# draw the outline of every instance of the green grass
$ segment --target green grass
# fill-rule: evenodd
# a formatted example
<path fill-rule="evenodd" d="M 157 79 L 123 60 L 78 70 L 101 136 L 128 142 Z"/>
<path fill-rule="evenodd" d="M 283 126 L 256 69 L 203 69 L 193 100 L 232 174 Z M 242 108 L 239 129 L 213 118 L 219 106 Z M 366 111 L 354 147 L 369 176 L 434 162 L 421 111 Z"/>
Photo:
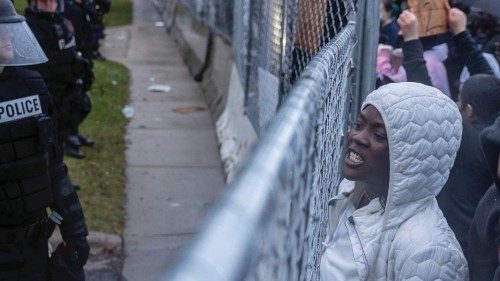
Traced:
<path fill-rule="evenodd" d="M 13 2 L 15 7 L 18 14 L 24 15 L 24 11 L 27 6 L 27 1 L 23 0 L 16 0 Z"/>
<path fill-rule="evenodd" d="M 121 234 L 124 226 L 124 208 L 125 196 L 124 192 L 125 182 L 125 146 L 124 135 L 127 122 L 121 111 L 128 100 L 129 72 L 123 65 L 108 61 L 103 62 L 95 61 L 94 66 L 95 80 L 91 93 L 93 106 L 92 111 L 81 127 L 80 132 L 95 141 L 96 145 L 92 148 L 82 148 L 87 157 L 81 160 L 66 157 L 65 161 L 68 166 L 71 178 L 80 185 L 82 189 L 78 192 L 88 226 L 90 230 Z"/>
<path fill-rule="evenodd" d="M 111 9 L 109 14 L 105 15 L 104 19 L 104 23 L 106 27 L 126 25 L 131 24 L 132 20 L 132 2 L 129 0 L 111 0 L 112 4 L 111 5 Z"/>
<path fill-rule="evenodd" d="M 105 26 L 109 27 L 114 26 L 118 26 L 131 24 L 132 20 L 132 4 L 131 0 L 110 0 L 112 1 L 110 13 L 104 16 L 104 22 Z M 25 7 L 27 6 L 27 0 L 15 0 L 14 4 L 18 13 L 20 14 L 24 14 Z"/>

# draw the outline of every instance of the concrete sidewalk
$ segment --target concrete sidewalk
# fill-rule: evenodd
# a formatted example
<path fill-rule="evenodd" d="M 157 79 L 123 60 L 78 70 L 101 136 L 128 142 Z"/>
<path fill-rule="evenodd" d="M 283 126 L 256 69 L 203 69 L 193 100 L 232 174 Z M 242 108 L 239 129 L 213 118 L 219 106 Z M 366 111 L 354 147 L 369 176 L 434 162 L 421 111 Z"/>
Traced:
<path fill-rule="evenodd" d="M 127 180 L 126 226 L 124 234 L 125 252 L 123 275 L 129 281 L 159 280 L 186 243 L 190 241 L 213 202 L 225 185 L 213 124 L 202 95 L 201 88 L 191 77 L 180 56 L 176 45 L 166 32 L 164 27 L 155 26 L 155 22 L 162 21 L 150 0 L 134 0 L 134 22 L 132 26 L 109 29 L 106 41 L 103 47 L 104 55 L 108 58 L 122 63 L 130 69 L 132 78 L 130 104 L 136 111 L 128 126 L 126 138 L 128 146 L 126 154 L 127 166 L 126 170 Z M 169 93 L 149 92 L 148 87 L 155 84 L 169 85 L 171 89 Z"/>

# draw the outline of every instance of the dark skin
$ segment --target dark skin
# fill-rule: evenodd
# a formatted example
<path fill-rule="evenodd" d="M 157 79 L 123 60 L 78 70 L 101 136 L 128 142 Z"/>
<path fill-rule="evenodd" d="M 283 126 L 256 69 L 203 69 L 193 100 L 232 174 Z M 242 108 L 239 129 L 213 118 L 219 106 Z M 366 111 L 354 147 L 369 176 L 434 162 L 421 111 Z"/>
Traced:
<path fill-rule="evenodd" d="M 364 207 L 374 198 L 387 197 L 389 182 L 389 172 L 390 168 L 389 153 L 387 134 L 383 120 L 377 109 L 373 106 L 369 105 L 360 113 L 354 127 L 348 134 L 347 145 L 348 151 L 344 160 L 343 171 L 343 176 L 347 179 L 356 182 L 356 187 L 364 187 L 365 193 L 360 202 L 358 208 Z"/>

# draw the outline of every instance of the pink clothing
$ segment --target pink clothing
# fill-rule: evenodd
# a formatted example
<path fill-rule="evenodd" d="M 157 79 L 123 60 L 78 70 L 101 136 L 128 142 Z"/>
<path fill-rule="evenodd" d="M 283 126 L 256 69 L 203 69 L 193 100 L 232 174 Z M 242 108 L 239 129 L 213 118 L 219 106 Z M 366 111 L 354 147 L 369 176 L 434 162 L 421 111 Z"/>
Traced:
<path fill-rule="evenodd" d="M 432 49 L 424 52 L 424 57 L 429 76 L 434 87 L 438 89 L 449 97 L 450 95 L 450 91 L 448 81 L 447 72 L 443 62 L 448 57 L 448 49 L 446 44 L 436 46 Z M 397 68 L 393 66 L 393 61 L 398 59 L 398 55 L 392 50 L 392 47 L 385 45 L 379 45 L 377 56 L 377 63 L 376 68 L 377 74 L 383 74 L 395 82 L 406 82 L 407 80 L 406 71 L 402 65 Z"/>
<path fill-rule="evenodd" d="M 448 53 L 448 48 L 446 44 L 442 44 L 433 47 L 432 49 L 424 52 L 424 58 L 426 61 L 426 65 L 428 72 L 429 76 L 434 87 L 438 89 L 442 92 L 448 96 L 450 96 L 450 92 L 447 74 L 447 72 L 443 62 L 447 59 Z"/>
<path fill-rule="evenodd" d="M 406 73 L 403 67 L 401 66 L 397 68 L 393 68 L 392 62 L 393 58 L 392 49 L 388 46 L 380 45 L 378 51 L 377 59 L 376 70 L 378 74 L 382 74 L 386 76 L 395 82 L 403 82 L 407 81 Z"/>

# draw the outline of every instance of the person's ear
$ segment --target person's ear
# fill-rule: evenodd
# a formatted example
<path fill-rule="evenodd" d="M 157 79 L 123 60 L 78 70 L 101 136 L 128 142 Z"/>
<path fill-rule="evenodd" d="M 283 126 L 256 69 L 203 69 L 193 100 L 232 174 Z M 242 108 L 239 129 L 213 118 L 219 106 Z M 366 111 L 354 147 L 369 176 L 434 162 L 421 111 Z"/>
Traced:
<path fill-rule="evenodd" d="M 471 119 L 473 118 L 474 114 L 474 110 L 472 105 L 470 104 L 465 104 L 465 106 L 463 110 L 464 115 L 468 118 Z"/>

